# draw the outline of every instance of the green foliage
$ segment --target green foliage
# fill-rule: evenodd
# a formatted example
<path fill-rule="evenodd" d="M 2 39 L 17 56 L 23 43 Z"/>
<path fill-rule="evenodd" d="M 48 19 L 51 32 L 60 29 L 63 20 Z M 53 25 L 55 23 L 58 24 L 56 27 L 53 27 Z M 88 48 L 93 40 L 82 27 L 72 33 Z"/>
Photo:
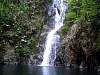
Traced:
<path fill-rule="evenodd" d="M 68 13 L 66 17 L 68 18 L 66 19 L 75 19 L 76 17 L 76 13 L 75 12 L 71 12 L 69 13 Z"/>
<path fill-rule="evenodd" d="M 8 43 L 15 48 L 15 51 L 18 56 L 24 58 L 28 57 L 30 54 L 35 53 L 36 49 L 37 50 L 36 46 L 39 40 L 38 41 L 39 37 L 39 34 L 41 30 L 43 23 L 42 17 L 44 12 L 44 10 L 42 10 L 44 6 L 43 7 L 44 0 L 29 0 L 31 1 L 23 0 L 0 0 L 0 45 L 3 45 L 3 48 L 1 49 L 0 47 L 0 50 L 3 50 L 4 47 L 6 46 L 5 43 Z"/>
<path fill-rule="evenodd" d="M 81 15 L 86 16 L 88 17 L 86 18 L 89 18 L 93 16 L 96 16 L 97 9 L 97 5 L 95 0 L 82 0 L 81 10 L 80 11 Z"/>
<path fill-rule="evenodd" d="M 66 35 L 68 30 L 69 30 L 68 24 L 67 26 L 66 24 L 62 26 L 64 27 L 61 28 L 61 33 L 60 31 L 61 35 L 61 36 Z"/>
<path fill-rule="evenodd" d="M 91 17 L 96 15 L 97 7 L 96 1 L 92 0 L 70 0 L 68 1 L 69 7 L 68 14 L 71 13 L 76 13 L 76 16 L 73 17 L 79 17 L 83 16 L 89 19 Z"/>
<path fill-rule="evenodd" d="M 95 16 L 97 18 L 96 16 L 98 16 L 97 13 L 97 11 L 100 11 L 97 9 L 100 9 L 100 3 L 98 3 L 94 0 L 66 0 L 68 4 L 68 8 L 67 12 L 65 16 L 65 24 L 64 22 L 65 26 L 63 27 L 67 26 L 67 27 L 71 25 L 76 21 L 78 21 L 82 18 L 80 17 L 84 17 L 86 20 L 87 21 L 93 23 L 90 25 L 94 26 L 92 25 L 96 25 L 93 27 L 98 28 L 99 27 L 99 23 L 98 25 L 96 24 L 100 21 L 98 19 L 98 22 L 96 18 L 95 20 Z M 95 21 L 95 24 L 94 23 Z M 63 33 L 63 30 L 62 31 Z"/>

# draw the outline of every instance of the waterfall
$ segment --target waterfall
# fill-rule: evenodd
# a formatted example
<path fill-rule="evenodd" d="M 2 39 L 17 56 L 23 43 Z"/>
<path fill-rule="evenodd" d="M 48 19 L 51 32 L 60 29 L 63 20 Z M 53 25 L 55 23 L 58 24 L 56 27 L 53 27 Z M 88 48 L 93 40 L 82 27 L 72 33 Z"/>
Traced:
<path fill-rule="evenodd" d="M 53 66 L 54 64 L 54 62 L 56 58 L 56 51 L 59 45 L 60 41 L 60 37 L 58 33 L 60 29 L 63 25 L 64 18 L 66 9 L 66 4 L 65 6 L 64 0 L 53 0 L 53 3 L 51 7 L 49 8 L 51 9 L 53 9 L 48 11 L 48 15 L 52 15 L 53 14 L 52 18 L 54 19 L 53 22 L 53 28 L 52 29 L 48 34 L 46 38 L 45 47 L 43 58 L 43 60 L 41 64 L 41 66 Z"/>

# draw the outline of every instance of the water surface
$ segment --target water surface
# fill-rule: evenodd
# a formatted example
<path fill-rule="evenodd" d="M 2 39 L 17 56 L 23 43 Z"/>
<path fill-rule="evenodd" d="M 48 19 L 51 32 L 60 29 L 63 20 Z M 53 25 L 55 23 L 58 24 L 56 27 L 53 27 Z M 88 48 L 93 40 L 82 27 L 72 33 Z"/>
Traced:
<path fill-rule="evenodd" d="M 0 65 L 0 75 L 99 75 L 99 73 L 97 74 L 93 72 L 80 71 L 79 69 L 70 69 L 63 67 L 42 67 L 38 66 L 26 65 L 4 65 L 6 66 Z"/>

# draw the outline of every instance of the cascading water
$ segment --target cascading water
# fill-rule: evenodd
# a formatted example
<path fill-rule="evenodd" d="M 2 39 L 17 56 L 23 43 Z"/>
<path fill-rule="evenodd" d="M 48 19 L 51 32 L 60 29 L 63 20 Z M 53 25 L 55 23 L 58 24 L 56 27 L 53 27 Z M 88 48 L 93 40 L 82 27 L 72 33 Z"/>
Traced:
<path fill-rule="evenodd" d="M 53 23 L 54 28 L 49 32 L 46 38 L 45 47 L 43 58 L 43 60 L 41 64 L 41 66 L 53 66 L 54 64 L 54 62 L 56 58 L 56 51 L 59 45 L 60 41 L 60 35 L 59 37 L 58 32 L 63 25 L 64 18 L 66 9 L 66 4 L 65 6 L 64 0 L 53 0 L 53 3 L 51 7 L 49 7 L 53 10 L 51 12 L 49 9 L 48 13 L 49 15 L 53 14 L 52 18 L 55 19 L 53 21 L 54 25 Z"/>

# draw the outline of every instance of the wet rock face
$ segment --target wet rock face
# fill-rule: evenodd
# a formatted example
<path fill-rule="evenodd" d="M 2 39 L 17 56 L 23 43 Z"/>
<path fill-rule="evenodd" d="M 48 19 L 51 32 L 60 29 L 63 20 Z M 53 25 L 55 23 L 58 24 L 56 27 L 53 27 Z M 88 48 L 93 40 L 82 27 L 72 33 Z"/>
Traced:
<path fill-rule="evenodd" d="M 76 59 L 75 56 L 75 52 L 77 48 L 73 48 L 76 46 L 74 46 L 77 40 L 75 40 L 76 34 L 77 34 L 78 26 L 77 24 L 73 24 L 75 25 L 71 25 L 73 26 L 71 27 L 69 32 L 67 34 L 63 39 L 61 43 L 61 47 L 60 50 L 62 51 L 60 51 L 58 56 L 62 59 L 63 59 L 64 62 L 62 63 L 66 66 L 68 64 L 73 64 L 75 59 Z"/>
<path fill-rule="evenodd" d="M 4 58 L 3 60 L 5 53 L 4 45 L 1 45 L 0 43 L 0 64 L 3 64 L 4 62 Z"/>
<path fill-rule="evenodd" d="M 77 22 L 71 26 L 67 34 L 67 35 L 64 36 L 62 41 L 61 42 L 61 46 L 58 53 L 59 54 L 58 57 L 61 57 L 59 58 L 63 59 L 64 63 L 62 63 L 66 66 L 68 64 L 75 64 L 79 66 L 84 62 L 83 66 L 92 67 L 96 66 L 95 65 L 95 59 L 96 61 L 95 54 L 96 51 L 95 46 L 95 38 L 96 36 L 93 30 L 92 29 L 91 25 L 86 22 L 85 20 L 81 20 L 80 22 Z"/>
<path fill-rule="evenodd" d="M 11 47 L 8 43 L 5 48 L 6 51 L 3 59 L 4 59 L 4 62 L 8 64 L 12 64 L 16 63 L 16 55 L 14 51 L 14 47 Z"/>

